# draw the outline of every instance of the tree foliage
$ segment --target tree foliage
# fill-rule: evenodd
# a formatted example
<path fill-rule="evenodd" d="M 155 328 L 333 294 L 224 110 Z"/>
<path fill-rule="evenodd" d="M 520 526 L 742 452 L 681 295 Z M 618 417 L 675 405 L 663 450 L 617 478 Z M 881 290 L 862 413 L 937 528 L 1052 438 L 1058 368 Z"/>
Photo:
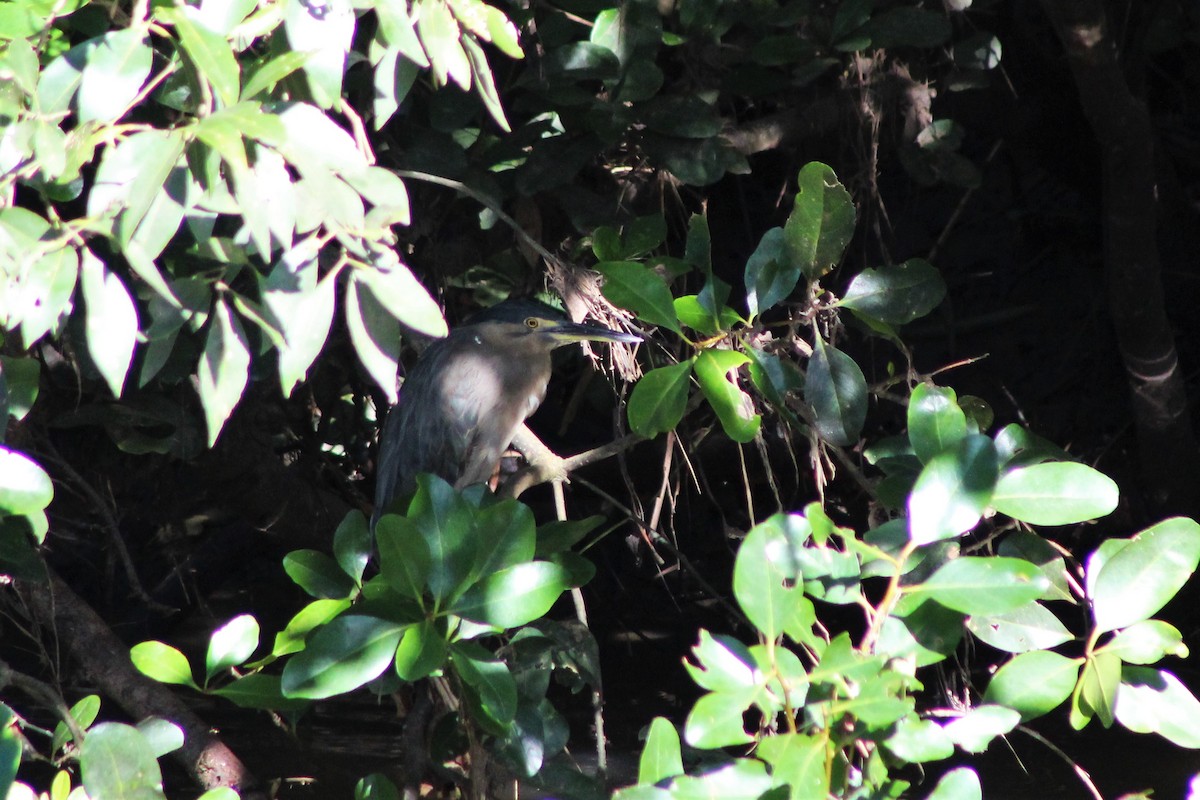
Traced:
<path fill-rule="evenodd" d="M 0 409 L 9 421 L 0 451 L 0 566 L 3 606 L 23 644 L 0 659 L 0 683 L 22 697 L 0 705 L 0 795 L 164 797 L 163 754 L 175 753 L 213 800 L 234 797 L 252 778 L 161 685 L 262 710 L 301 728 L 312 705 L 354 692 L 414 694 L 413 730 L 427 723 L 430 684 L 451 723 L 405 733 L 404 780 L 419 787 L 429 763 L 455 763 L 459 791 L 482 797 L 489 782 L 514 776 L 563 797 L 894 797 L 911 790 L 912 766 L 963 759 L 919 792 L 934 798 L 978 798 L 982 786 L 969 758 L 1053 711 L 1078 730 L 1094 721 L 1200 748 L 1199 702 L 1168 660 L 1189 654 L 1181 629 L 1159 615 L 1200 563 L 1200 526 L 1184 516 L 1135 521 L 1126 510 L 1095 548 L 1064 535 L 1129 503 L 1127 487 L 1032 431 L 1022 415 L 976 387 L 1005 383 L 998 365 L 967 392 L 945 374 L 956 336 L 993 323 L 963 272 L 989 239 L 958 224 L 974 197 L 1004 207 L 992 161 L 1003 144 L 975 115 L 974 98 L 1004 96 L 1011 41 L 1024 67 L 1037 61 L 1005 4 L 992 2 L 565 2 L 554 5 L 452 0 L 11 1 L 0 8 Z M 601 639 L 552 609 L 588 584 L 613 548 L 600 517 L 549 521 L 521 502 L 423 477 L 410 504 L 366 525 L 372 440 L 410 351 L 468 307 L 550 286 L 567 305 L 647 332 L 639 352 L 613 354 L 620 392 L 577 392 L 575 420 L 620 419 L 612 438 L 625 486 L 581 484 L 628 517 L 638 556 L 656 559 L 664 590 L 703 591 L 724 614 L 691 627 L 683 667 L 695 699 L 673 717 L 650 715 L 637 778 L 618 788 L 580 771 L 564 754 L 576 738 L 563 696 L 591 696 L 601 738 Z M 254 601 L 202 619 L 212 633 L 199 653 L 164 624 L 192 599 L 173 590 L 216 552 L 216 574 L 238 562 L 270 563 L 292 605 L 272 615 Z M 1154 404 L 1137 366 L 1162 354 L 1113 306 L 1134 393 L 1144 463 L 1194 446 L 1174 400 Z M 1105 152 L 1106 229 L 1111 287 L 1146 281 L 1145 327 L 1161 333 L 1166 304 L 1155 269 L 1114 274 L 1113 256 L 1130 252 L 1113 208 L 1132 208 L 1118 157 Z M 1138 56 L 1194 62 L 1195 12 L 1169 2 L 1128 16 Z M 1101 145 L 1127 141 L 1091 102 L 1105 79 L 1119 82 L 1135 123 L 1146 114 L 1120 75 L 1086 72 L 1068 29 L 1104 12 L 1098 1 L 1035 23 L 1062 36 Z M 959 698 L 932 692 L 937 670 L 972 647 L 984 643 L 987 663 Z M 53 629 L 90 686 L 60 680 Z M 389 777 L 362 774 L 356 797 L 396 796 Z M 275 528 L 272 546 L 243 558 L 251 533 Z M 696 520 L 716 515 L 722 524 L 714 548 Z M 1040 175 L 1013 149 L 1014 173 Z M 1142 473 L 1171 491 L 1160 467 Z"/>

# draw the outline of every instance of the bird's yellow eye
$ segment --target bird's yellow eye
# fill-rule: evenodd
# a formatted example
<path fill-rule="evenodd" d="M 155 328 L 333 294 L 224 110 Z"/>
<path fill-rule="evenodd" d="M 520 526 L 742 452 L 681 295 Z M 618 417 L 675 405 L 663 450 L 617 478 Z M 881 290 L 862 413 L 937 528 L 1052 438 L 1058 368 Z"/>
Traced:
<path fill-rule="evenodd" d="M 525 323 L 526 327 L 530 329 L 535 329 L 539 327 L 541 323 L 539 319 L 535 317 L 526 318 Z"/>

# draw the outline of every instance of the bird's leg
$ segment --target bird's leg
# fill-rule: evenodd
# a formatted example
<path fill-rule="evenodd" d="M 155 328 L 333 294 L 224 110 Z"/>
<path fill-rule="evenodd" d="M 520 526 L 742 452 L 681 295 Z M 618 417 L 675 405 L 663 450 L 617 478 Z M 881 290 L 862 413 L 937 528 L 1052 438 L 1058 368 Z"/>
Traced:
<path fill-rule="evenodd" d="M 535 485 L 549 481 L 562 482 L 568 480 L 564 459 L 548 448 L 526 425 L 522 424 L 514 437 L 512 445 L 524 455 L 528 465 L 511 476 L 502 489 L 503 496 L 518 498 L 522 492 Z"/>

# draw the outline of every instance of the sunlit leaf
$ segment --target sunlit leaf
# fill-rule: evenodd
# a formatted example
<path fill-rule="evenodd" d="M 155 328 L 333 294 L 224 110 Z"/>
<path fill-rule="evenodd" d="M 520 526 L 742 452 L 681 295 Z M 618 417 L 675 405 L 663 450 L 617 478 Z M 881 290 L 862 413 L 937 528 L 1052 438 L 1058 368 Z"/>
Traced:
<path fill-rule="evenodd" d="M 802 168 L 799 175 L 795 205 L 784 227 L 786 243 L 791 262 L 799 267 L 811 278 L 820 277 L 838 263 L 853 234 L 855 222 L 855 211 L 852 199 L 831 168 L 818 162 L 811 162 Z"/>
<path fill-rule="evenodd" d="M 147 740 L 136 728 L 120 723 L 107 722 L 96 725 L 89 732 L 82 745 L 79 758 L 83 786 L 90 798 L 114 798 L 118 800 L 152 800 L 163 797 L 161 771 Z"/>
<path fill-rule="evenodd" d="M 681 334 L 671 292 L 656 273 L 637 263 L 617 261 L 599 263 L 594 268 L 606 278 L 601 289 L 605 297 L 614 304 L 632 311 L 645 322 L 665 328 Z"/>
<path fill-rule="evenodd" d="M 1159 610 L 1183 587 L 1200 562 L 1200 525 L 1191 519 L 1173 518 L 1164 521 L 1132 537 L 1127 544 L 1103 563 L 1091 589 L 1092 606 L 1097 630 L 1101 632 L 1115 630 L 1147 619 Z M 1095 566 L 1089 562 L 1089 579 Z"/>
<path fill-rule="evenodd" d="M 1178 746 L 1191 749 L 1200 749 L 1200 703 L 1188 688 L 1171 672 L 1127 665 L 1122 671 L 1120 688 L 1117 694 L 1115 714 L 1118 721 L 1129 730 L 1139 733 L 1156 733 Z"/>
<path fill-rule="evenodd" d="M 223 670 L 239 665 L 248 660 L 259 644 L 259 626 L 254 617 L 244 614 L 231 620 L 211 635 L 206 657 L 206 678 L 210 679 Z"/>
<path fill-rule="evenodd" d="M 571 584 L 570 576 L 560 565 L 546 561 L 531 561 L 506 568 L 485 577 L 478 583 L 467 590 L 451 608 L 452 613 L 467 619 L 506 628 L 517 627 L 528 623 L 545 614 L 558 598 Z"/>
<path fill-rule="evenodd" d="M 1062 525 L 1078 523 L 1107 515 L 1117 507 L 1119 492 L 1116 482 L 1089 466 L 1073 462 L 1050 462 L 1011 470 L 1001 477 L 992 498 L 991 504 L 998 511 L 1019 520 L 1037 525 Z"/>
<path fill-rule="evenodd" d="M 921 471 L 909 497 L 907 506 L 910 538 L 918 544 L 926 544 L 956 536 L 969 530 L 977 524 L 991 499 L 998 473 L 997 459 L 992 441 L 986 436 L 972 434 L 962 438 L 953 449 L 942 452 L 932 458 Z"/>
<path fill-rule="evenodd" d="M 683 768 L 679 736 L 673 724 L 663 717 L 656 717 L 650 725 L 639 764 L 638 784 L 654 784 L 683 773 Z"/>
<path fill-rule="evenodd" d="M 864 270 L 852 280 L 840 304 L 868 317 L 894 325 L 902 325 L 926 315 L 940 304 L 946 293 L 946 287 L 939 271 L 923 259 L 911 259 L 899 265 Z"/>
<path fill-rule="evenodd" d="M 633 389 L 628 404 L 628 416 L 631 429 L 640 436 L 651 438 L 673 429 L 682 419 L 688 399 L 692 367 L 691 360 L 655 369 L 645 374 Z"/>
<path fill-rule="evenodd" d="M 138 333 L 137 310 L 129 293 L 120 279 L 107 268 L 87 247 L 82 250 L 81 276 L 80 280 L 83 296 L 87 305 L 85 318 L 88 352 L 113 394 L 120 397 L 133 355 Z"/>
<path fill-rule="evenodd" d="M 1071 695 L 1079 675 L 1082 659 L 1071 659 L 1051 651 L 1038 650 L 1018 655 L 998 670 L 989 683 L 984 695 L 984 702 L 993 703 L 1016 710 L 1024 722 L 1043 715 L 1060 706 Z"/>
<path fill-rule="evenodd" d="M 945 606 L 968 615 L 990 615 L 1003 614 L 1025 605 L 1040 596 L 1048 586 L 1048 581 L 1036 566 L 1025 561 L 1013 558 L 964 556 L 953 559 L 942 566 L 926 581 L 909 589 L 911 593 L 928 596 Z"/>
<path fill-rule="evenodd" d="M 217 299 L 197 372 L 199 393 L 204 410 L 210 447 L 214 444 L 225 422 L 239 401 L 249 378 L 250 352 L 244 331 L 223 298 Z"/>
<path fill-rule="evenodd" d="M 707 349 L 702 351 L 695 361 L 693 367 L 696 378 L 707 400 L 716 412 L 726 434 L 736 442 L 747 442 L 752 440 L 761 426 L 761 420 L 749 395 L 730 379 L 736 369 L 749 361 L 747 356 L 737 351 Z"/>
<path fill-rule="evenodd" d="M 304 650 L 290 660 L 284 668 L 281 687 L 285 696 L 293 698 L 321 699 L 348 692 L 378 677 L 391 663 L 405 626 L 375 617 L 343 614 L 311 635 Z"/>
<path fill-rule="evenodd" d="M 198 688 L 194 680 L 191 669 L 186 657 L 177 649 L 158 641 L 147 641 L 134 646 L 129 653 L 135 667 L 144 674 L 160 682 Z"/>
<path fill-rule="evenodd" d="M 393 406 L 397 401 L 397 376 L 400 346 L 400 324 L 383 304 L 378 301 L 366 281 L 354 273 L 346 288 L 345 303 L 346 320 L 357 357 Z"/>
<path fill-rule="evenodd" d="M 319 4 L 300 0 L 287 0 L 284 9 L 284 27 L 291 50 L 310 53 L 303 67 L 313 98 L 320 107 L 329 108 L 341 98 L 342 79 L 355 29 L 355 14 L 349 0 L 325 0 Z"/>
<path fill-rule="evenodd" d="M 153 60 L 153 53 L 144 30 L 128 28 L 115 30 L 82 45 L 86 48 L 80 81 L 77 105 L 80 122 L 114 122 L 121 118 L 138 94 L 149 75 Z"/>
<path fill-rule="evenodd" d="M 939 387 L 929 383 L 921 383 L 912 391 L 907 409 L 908 435 L 915 453 L 923 463 L 928 463 L 934 456 L 957 445 L 967 434 L 966 416 L 958 404 L 956 394 L 952 388 Z"/>

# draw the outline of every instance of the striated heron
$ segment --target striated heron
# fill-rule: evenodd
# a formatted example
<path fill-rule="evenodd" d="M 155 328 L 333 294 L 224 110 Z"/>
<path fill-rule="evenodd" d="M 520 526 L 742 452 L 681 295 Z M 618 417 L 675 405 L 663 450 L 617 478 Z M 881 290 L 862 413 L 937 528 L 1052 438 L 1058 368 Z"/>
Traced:
<path fill-rule="evenodd" d="M 640 337 L 588 323 L 572 323 L 559 311 L 534 299 L 510 299 L 479 313 L 429 346 L 405 379 L 398 404 L 389 411 L 378 447 L 375 507 L 371 528 L 394 499 L 414 492 L 417 473 L 434 473 L 459 488 L 487 481 L 524 420 L 538 408 L 544 398 L 551 373 L 551 353 L 556 347 L 585 340 L 635 343 Z"/>

